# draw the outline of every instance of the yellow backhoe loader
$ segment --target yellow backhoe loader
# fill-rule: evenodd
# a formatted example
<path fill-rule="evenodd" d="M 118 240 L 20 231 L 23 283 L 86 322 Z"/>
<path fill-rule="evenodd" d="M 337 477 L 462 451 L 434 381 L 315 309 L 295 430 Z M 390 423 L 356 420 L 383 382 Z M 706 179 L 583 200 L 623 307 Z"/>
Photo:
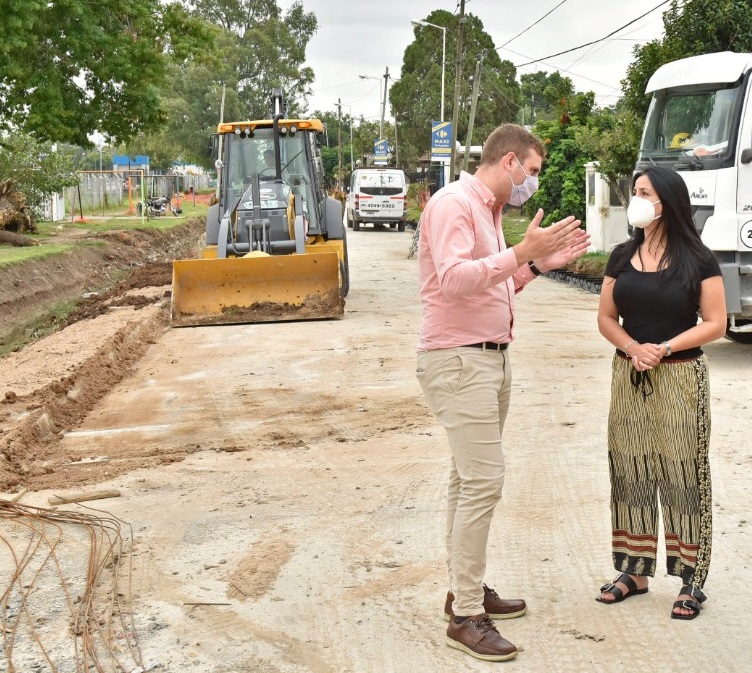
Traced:
<path fill-rule="evenodd" d="M 272 97 L 272 115 L 268 120 L 220 123 L 212 144 L 218 181 L 218 202 L 208 209 L 205 242 L 198 259 L 173 261 L 171 321 L 172 326 L 186 326 L 299 320 L 342 317 L 349 283 L 346 237 L 341 202 L 326 195 L 320 145 L 323 124 L 317 119 L 287 119 L 281 92 L 275 91 Z"/>

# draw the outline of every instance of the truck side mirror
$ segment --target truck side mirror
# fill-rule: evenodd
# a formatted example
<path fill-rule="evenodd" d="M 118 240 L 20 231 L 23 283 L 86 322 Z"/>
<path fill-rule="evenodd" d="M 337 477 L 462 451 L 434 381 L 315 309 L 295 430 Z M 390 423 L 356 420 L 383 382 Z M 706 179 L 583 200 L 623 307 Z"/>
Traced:
<path fill-rule="evenodd" d="M 740 160 L 742 164 L 747 164 L 752 163 L 752 148 L 747 148 L 742 151 L 741 158 Z"/>

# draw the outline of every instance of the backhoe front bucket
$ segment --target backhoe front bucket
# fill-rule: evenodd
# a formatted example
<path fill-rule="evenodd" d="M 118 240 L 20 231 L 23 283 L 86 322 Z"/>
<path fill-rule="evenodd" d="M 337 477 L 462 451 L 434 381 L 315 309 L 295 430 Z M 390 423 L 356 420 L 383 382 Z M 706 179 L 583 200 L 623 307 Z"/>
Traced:
<path fill-rule="evenodd" d="M 335 251 L 287 255 L 236 257 L 221 259 L 177 260 L 173 262 L 171 321 L 172 326 L 187 326 L 303 320 L 343 317 L 344 301 L 340 295 L 339 260 Z"/>

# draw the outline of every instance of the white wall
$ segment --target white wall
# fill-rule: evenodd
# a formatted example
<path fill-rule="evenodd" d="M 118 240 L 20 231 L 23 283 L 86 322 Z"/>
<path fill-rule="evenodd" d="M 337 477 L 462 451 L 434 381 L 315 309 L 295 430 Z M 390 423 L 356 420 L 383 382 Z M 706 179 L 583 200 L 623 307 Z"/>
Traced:
<path fill-rule="evenodd" d="M 60 221 L 65 219 L 65 210 L 64 195 L 61 193 L 53 193 L 48 196 L 43 205 L 44 215 L 44 219 L 47 221 Z"/>
<path fill-rule="evenodd" d="M 610 252 L 615 246 L 624 241 L 629 237 L 627 225 L 626 210 L 622 205 L 611 205 L 609 184 L 597 171 L 597 162 L 592 162 L 585 165 L 586 173 L 586 229 L 591 237 L 590 252 Z"/>

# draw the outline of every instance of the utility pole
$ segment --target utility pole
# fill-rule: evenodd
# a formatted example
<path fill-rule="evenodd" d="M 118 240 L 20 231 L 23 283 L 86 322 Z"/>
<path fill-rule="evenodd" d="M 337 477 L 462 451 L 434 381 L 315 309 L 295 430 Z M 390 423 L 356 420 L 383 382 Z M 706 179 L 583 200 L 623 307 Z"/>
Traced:
<path fill-rule="evenodd" d="M 342 171 L 342 146 L 341 123 L 341 98 L 338 98 L 337 109 L 338 107 L 338 187 L 341 192 L 343 190 Z"/>
<path fill-rule="evenodd" d="M 379 140 L 383 139 L 383 128 L 384 122 L 386 101 L 387 95 L 389 75 L 389 70 L 387 65 L 384 77 L 383 98 L 382 102 L 382 106 L 380 118 L 380 125 Z"/>
<path fill-rule="evenodd" d="M 479 92 L 479 88 L 481 67 L 481 61 L 477 61 L 473 85 L 473 89 L 471 107 L 467 134 L 465 154 L 464 157 L 464 171 L 468 172 L 472 136 L 474 125 L 474 120 Z"/>
<path fill-rule="evenodd" d="M 395 167 L 399 167 L 399 153 L 397 121 L 397 115 L 395 114 L 394 124 L 395 134 Z"/>
<path fill-rule="evenodd" d="M 451 145 L 450 164 L 450 171 L 449 182 L 454 181 L 455 173 L 456 149 L 460 91 L 461 85 L 461 68 L 463 45 L 463 40 L 464 26 L 466 21 L 464 13 L 465 7 L 465 0 L 460 0 L 460 6 L 456 52 L 455 73 L 455 87 L 452 120 Z"/>

